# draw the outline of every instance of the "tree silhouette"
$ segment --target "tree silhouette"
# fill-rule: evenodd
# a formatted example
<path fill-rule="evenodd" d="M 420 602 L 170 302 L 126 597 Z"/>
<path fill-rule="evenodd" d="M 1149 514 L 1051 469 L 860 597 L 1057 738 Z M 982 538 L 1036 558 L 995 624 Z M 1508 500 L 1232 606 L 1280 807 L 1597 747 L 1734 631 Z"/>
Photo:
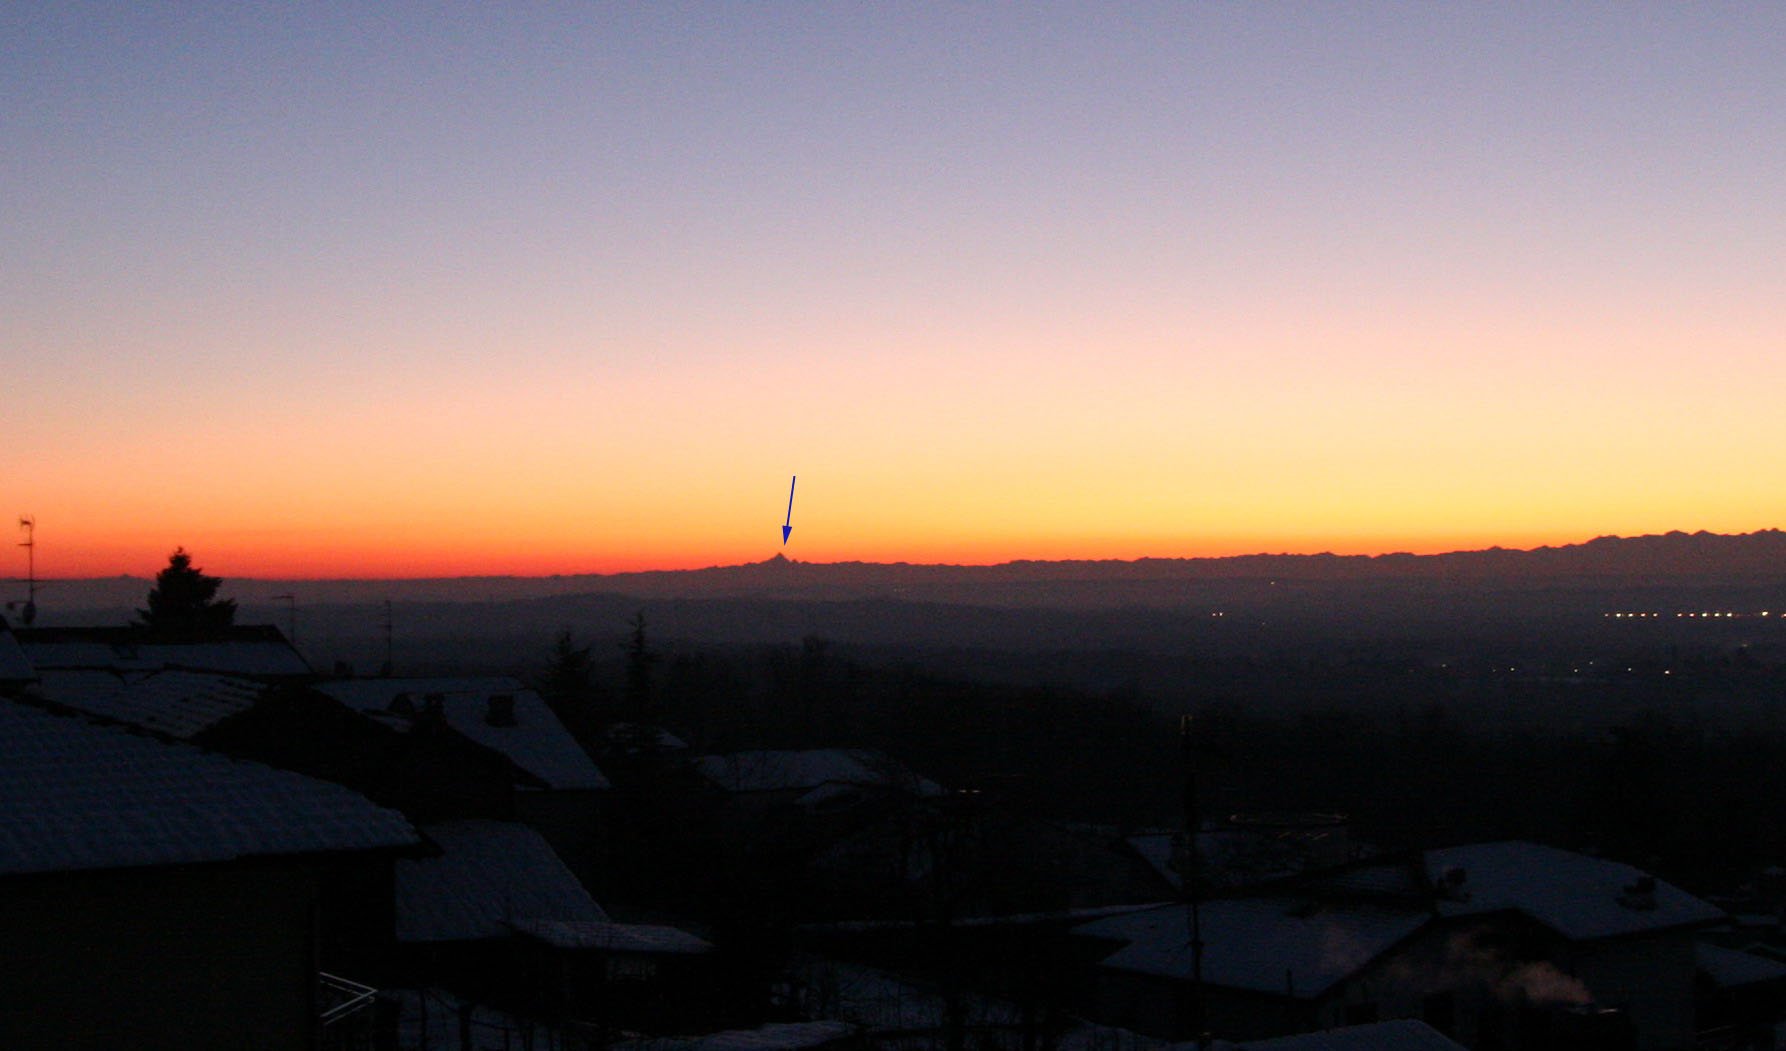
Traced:
<path fill-rule="evenodd" d="M 638 721 L 646 721 L 652 714 L 652 668 L 660 658 L 648 648 L 646 636 L 646 621 L 644 612 L 641 608 L 629 622 L 632 628 L 629 640 L 621 645 L 626 650 L 628 717 Z"/>
<path fill-rule="evenodd" d="M 566 727 L 588 749 L 596 741 L 600 727 L 599 697 L 594 682 L 594 663 L 591 644 L 577 645 L 571 629 L 567 627 L 561 630 L 553 646 L 548 664 L 537 680 L 538 691 Z"/>
<path fill-rule="evenodd" d="M 170 556 L 168 565 L 157 574 L 154 586 L 147 595 L 147 608 L 138 610 L 133 625 L 159 637 L 184 640 L 198 639 L 217 634 L 232 625 L 236 611 L 235 600 L 216 601 L 215 596 L 222 582 L 221 578 L 206 575 L 192 564 L 191 556 L 180 546 Z"/>

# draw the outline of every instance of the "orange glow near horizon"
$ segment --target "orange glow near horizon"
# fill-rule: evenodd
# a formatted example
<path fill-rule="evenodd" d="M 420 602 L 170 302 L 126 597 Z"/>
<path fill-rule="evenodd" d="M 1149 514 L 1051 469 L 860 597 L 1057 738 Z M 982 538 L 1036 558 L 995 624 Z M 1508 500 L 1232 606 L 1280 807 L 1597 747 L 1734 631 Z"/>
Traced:
<path fill-rule="evenodd" d="M 0 448 L 0 509 L 36 515 L 43 577 L 150 576 L 179 545 L 214 575 L 290 579 L 579 574 L 795 560 L 949 563 L 1520 548 L 1677 530 L 1743 533 L 1785 524 L 1786 443 L 1778 440 L 1786 301 L 1779 293 L 1786 81 L 1777 71 L 1786 5 L 1649 16 L 1581 4 L 1423 8 L 1365 5 L 1142 5 L 1139 9 L 958 5 L 621 5 L 597 18 L 572 5 L 361 14 L 352 5 L 240 9 L 215 19 L 114 4 L 12 20 L 0 85 L 31 104 L 0 109 L 11 165 L 0 238 L 8 426 Z M 791 544 L 779 545 L 789 476 L 799 474 Z M 17 548 L 0 577 L 25 575 Z"/>
<path fill-rule="evenodd" d="M 951 565 L 991 565 L 1023 561 L 1117 561 L 1212 558 L 1265 554 L 1323 554 L 1373 556 L 1394 553 L 1425 555 L 1499 547 L 1521 549 L 1584 543 L 1599 534 L 1535 534 L 1523 536 L 1351 537 L 1321 541 L 1305 537 L 1255 539 L 1207 538 L 1175 544 L 1137 540 L 1118 542 L 1039 542 L 1014 545 L 995 540 L 853 546 L 803 542 L 800 526 L 785 549 L 771 536 L 758 543 L 742 543 L 688 553 L 626 544 L 598 554 L 576 547 L 519 544 L 511 551 L 414 544 L 365 545 L 346 551 L 320 544 L 199 533 L 194 542 L 158 545 L 98 543 L 89 551 L 73 553 L 49 545 L 51 534 L 39 533 L 37 572 L 40 580 L 154 576 L 175 546 L 184 546 L 204 571 L 230 579 L 294 580 L 568 576 L 697 569 L 762 561 L 780 555 L 803 563 L 897 563 Z M 24 554 L 18 554 L 17 577 L 24 578 Z"/>

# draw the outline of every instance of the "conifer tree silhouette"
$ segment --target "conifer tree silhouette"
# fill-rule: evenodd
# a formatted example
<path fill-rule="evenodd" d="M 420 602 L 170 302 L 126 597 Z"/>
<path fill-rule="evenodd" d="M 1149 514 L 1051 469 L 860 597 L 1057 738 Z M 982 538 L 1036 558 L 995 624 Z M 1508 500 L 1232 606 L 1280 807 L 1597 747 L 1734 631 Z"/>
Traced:
<path fill-rule="evenodd" d="M 169 556 L 169 564 L 157 574 L 154 586 L 147 595 L 147 608 L 139 609 L 133 625 L 157 637 L 189 641 L 216 635 L 233 624 L 236 608 L 235 600 L 216 601 L 215 596 L 222 582 L 221 578 L 207 575 L 192 565 L 191 556 L 180 546 Z"/>

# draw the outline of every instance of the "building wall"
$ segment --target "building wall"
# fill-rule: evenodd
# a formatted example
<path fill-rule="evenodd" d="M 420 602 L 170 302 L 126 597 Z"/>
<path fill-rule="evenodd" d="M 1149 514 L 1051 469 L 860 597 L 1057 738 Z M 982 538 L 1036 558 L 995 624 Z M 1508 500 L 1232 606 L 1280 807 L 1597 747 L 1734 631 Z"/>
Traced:
<path fill-rule="evenodd" d="M 311 1048 L 314 1040 L 314 926 L 315 876 L 308 864 L 268 862 L 12 877 L 0 882 L 0 1045 L 9 1048 L 122 1048 L 177 1051 Z"/>

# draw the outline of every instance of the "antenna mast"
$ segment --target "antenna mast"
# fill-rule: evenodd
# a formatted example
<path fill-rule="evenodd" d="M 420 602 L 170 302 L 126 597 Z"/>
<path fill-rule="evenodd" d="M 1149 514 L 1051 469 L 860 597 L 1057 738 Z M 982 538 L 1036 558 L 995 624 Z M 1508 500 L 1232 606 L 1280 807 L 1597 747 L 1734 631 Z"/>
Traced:
<path fill-rule="evenodd" d="M 387 598 L 383 604 L 383 621 L 385 652 L 385 658 L 381 670 L 381 676 L 387 678 L 391 677 L 393 673 L 393 646 L 394 626 L 392 602 Z"/>
<path fill-rule="evenodd" d="M 26 539 L 17 545 L 26 548 L 28 561 L 27 599 L 21 610 L 21 622 L 28 627 L 34 622 L 37 610 L 35 596 L 38 587 L 35 575 L 34 553 L 35 543 L 34 538 L 35 520 L 33 515 L 20 515 L 19 526 L 25 533 Z"/>
<path fill-rule="evenodd" d="M 1182 890 L 1188 906 L 1187 930 L 1191 967 L 1191 1006 L 1197 1031 L 1194 1042 L 1198 1051 L 1207 1051 L 1212 1045 L 1208 1022 L 1208 1002 L 1203 973 L 1205 942 L 1203 936 L 1201 910 L 1203 895 L 1203 875 L 1198 840 L 1203 825 L 1196 778 L 1196 760 L 1193 743 L 1193 716 L 1183 715 L 1180 720 L 1181 759 L 1183 776 L 1182 795 L 1184 851 L 1180 873 Z"/>

